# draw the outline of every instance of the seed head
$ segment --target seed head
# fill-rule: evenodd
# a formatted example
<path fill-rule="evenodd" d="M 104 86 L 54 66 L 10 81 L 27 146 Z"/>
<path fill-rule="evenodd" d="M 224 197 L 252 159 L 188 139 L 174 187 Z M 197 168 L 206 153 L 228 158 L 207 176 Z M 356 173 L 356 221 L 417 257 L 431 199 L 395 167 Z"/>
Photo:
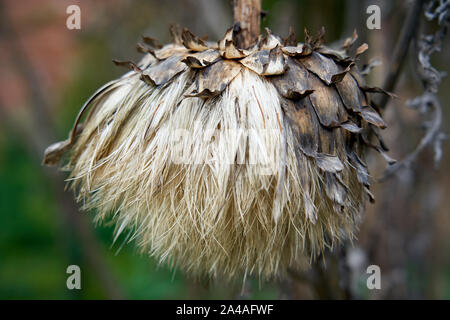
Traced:
<path fill-rule="evenodd" d="M 135 239 L 144 252 L 196 275 L 236 277 L 243 274 L 256 275 L 266 278 L 282 275 L 289 267 L 302 268 L 326 248 L 332 248 L 342 240 L 354 237 L 365 202 L 372 197 L 369 191 L 369 173 L 363 159 L 366 146 L 371 146 L 383 153 L 383 144 L 377 140 L 376 128 L 386 126 L 371 102 L 368 92 L 382 89 L 367 88 L 354 61 L 368 48 L 364 44 L 351 54 L 356 35 L 346 41 L 342 49 L 332 49 L 323 45 L 323 33 L 315 39 L 306 34 L 305 43 L 298 43 L 292 33 L 285 41 L 269 32 L 251 48 L 241 49 L 234 44 L 234 32 L 231 28 L 217 44 L 203 41 L 187 30 L 174 33 L 174 42 L 161 47 L 154 39 L 144 38 L 145 44 L 138 46 L 146 55 L 137 65 L 131 62 L 115 62 L 130 68 L 129 72 L 99 89 L 84 105 L 67 140 L 47 148 L 44 164 L 65 163 L 64 168 L 70 172 L 70 185 L 85 210 L 95 209 L 97 220 L 103 222 L 113 220 L 116 225 L 116 236 L 128 229 L 130 239 Z M 67 155 L 64 162 L 59 160 L 63 154 Z"/>

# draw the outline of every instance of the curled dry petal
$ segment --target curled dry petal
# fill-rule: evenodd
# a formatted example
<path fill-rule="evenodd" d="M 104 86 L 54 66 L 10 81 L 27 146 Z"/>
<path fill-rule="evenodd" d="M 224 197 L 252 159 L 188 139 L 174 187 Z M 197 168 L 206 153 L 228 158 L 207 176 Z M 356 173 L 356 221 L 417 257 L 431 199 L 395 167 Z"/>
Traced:
<path fill-rule="evenodd" d="M 157 86 L 165 84 L 169 81 L 175 76 L 184 71 L 188 67 L 182 62 L 183 56 L 181 55 L 174 55 L 167 58 L 167 59 L 149 67 L 143 71 L 141 76 L 143 80 L 147 83 L 153 84 Z"/>
<path fill-rule="evenodd" d="M 355 29 L 351 37 L 346 38 L 346 40 L 345 40 L 342 48 L 346 51 L 348 52 L 350 48 L 351 48 L 358 38 L 358 35 L 356 29 Z"/>
<path fill-rule="evenodd" d="M 369 173 L 367 167 L 355 152 L 351 152 L 348 156 L 350 161 L 352 165 L 356 168 L 357 172 L 358 181 L 367 187 L 370 186 L 370 182 Z"/>
<path fill-rule="evenodd" d="M 386 153 L 388 150 L 385 145 L 383 141 L 379 135 L 376 130 L 371 130 L 370 126 L 366 125 L 362 132 L 361 133 L 361 137 L 365 144 L 370 147 L 376 150 L 385 160 L 389 165 L 393 165 L 398 161 L 391 157 Z M 371 136 L 374 140 L 374 143 L 371 142 Z"/>
<path fill-rule="evenodd" d="M 170 33 L 173 40 L 174 44 L 181 45 L 182 45 L 183 40 L 182 39 L 182 32 L 181 27 L 177 24 L 170 26 Z"/>
<path fill-rule="evenodd" d="M 360 113 L 363 119 L 372 124 L 380 128 L 386 128 L 386 124 L 376 110 L 369 106 L 366 106 L 361 109 Z"/>
<path fill-rule="evenodd" d="M 363 94 L 360 90 L 356 81 L 349 73 L 346 73 L 342 80 L 335 84 L 339 94 L 342 100 L 344 105 L 348 110 L 352 110 L 354 112 L 360 112 L 361 106 L 365 105 L 365 100 Z"/>
<path fill-rule="evenodd" d="M 142 71 L 134 62 L 130 61 L 122 61 L 114 59 L 113 58 L 113 63 L 117 66 L 124 67 L 129 68 L 127 69 L 137 72 L 141 73 L 140 72 Z"/>
<path fill-rule="evenodd" d="M 308 78 L 309 75 L 307 70 L 298 62 L 295 59 L 289 58 L 287 60 L 287 70 L 283 75 L 279 76 L 271 77 L 270 79 L 280 94 L 282 96 L 289 99 L 299 99 L 308 95 L 312 93 L 313 91 L 309 85 Z"/>
<path fill-rule="evenodd" d="M 282 45 L 282 41 L 283 42 L 280 37 L 274 35 L 270 30 L 271 29 L 266 28 L 267 35 L 262 41 L 259 46 L 260 48 L 260 50 L 271 50 L 279 46 L 280 47 L 284 46 Z"/>
<path fill-rule="evenodd" d="M 219 41 L 219 51 L 222 56 L 226 59 L 238 59 L 243 58 L 249 55 L 250 53 L 249 51 L 241 49 L 237 47 L 234 41 L 234 29 L 230 28 L 226 33 L 224 38 L 223 39 Z"/>
<path fill-rule="evenodd" d="M 316 75 L 323 81 L 329 85 L 334 82 L 332 82 L 332 77 L 337 74 L 341 72 L 335 62 L 331 59 L 324 56 L 317 52 L 313 52 L 310 56 L 303 58 L 299 60 L 306 68 Z"/>
<path fill-rule="evenodd" d="M 299 44 L 301 45 L 293 46 L 286 46 L 282 48 L 283 53 L 284 53 L 287 55 L 294 57 L 304 57 L 309 55 L 313 52 L 312 51 L 309 46 L 308 46 L 304 44 Z"/>
<path fill-rule="evenodd" d="M 337 156 L 333 156 L 324 154 L 317 154 L 315 157 L 318 167 L 324 171 L 328 172 L 335 173 L 342 171 L 344 168 L 344 166 L 341 161 Z"/>
<path fill-rule="evenodd" d="M 339 179 L 335 173 L 325 172 L 325 191 L 329 199 L 331 200 L 340 206 L 345 206 L 347 202 L 348 188 L 343 183 L 341 179 Z"/>
<path fill-rule="evenodd" d="M 357 66 L 355 64 L 351 69 L 349 73 L 350 73 L 355 80 L 358 85 L 360 88 L 365 86 L 366 84 L 364 79 L 359 71 Z"/>
<path fill-rule="evenodd" d="M 321 48 L 324 42 L 325 30 L 325 29 L 323 26 L 320 31 L 318 33 L 316 37 L 313 37 L 309 35 L 307 30 L 306 28 L 304 29 L 305 37 L 305 44 L 311 48 L 311 50 L 317 50 Z"/>
<path fill-rule="evenodd" d="M 296 101 L 292 101 L 287 99 L 282 99 L 282 105 L 293 131 L 294 135 L 298 141 L 301 151 L 306 155 L 312 157 L 316 155 L 318 150 L 318 121 L 313 109 L 308 99 L 304 99 Z"/>
<path fill-rule="evenodd" d="M 355 59 L 357 58 L 366 51 L 369 49 L 367 48 L 369 48 L 367 43 L 362 44 L 356 51 L 354 60 Z"/>
<path fill-rule="evenodd" d="M 398 162 L 394 159 L 387 154 L 382 148 L 378 147 L 374 148 L 379 152 L 389 165 L 392 165 Z"/>
<path fill-rule="evenodd" d="M 194 51 L 199 51 L 199 52 L 207 50 L 208 48 L 204 41 L 199 38 L 193 34 L 187 29 L 184 29 L 181 36 L 182 36 L 182 41 L 184 46 L 188 49 Z"/>
<path fill-rule="evenodd" d="M 341 82 L 345 76 L 351 69 L 354 64 L 354 62 L 351 62 L 346 68 L 338 73 L 334 74 L 331 78 L 331 82 L 334 84 Z"/>
<path fill-rule="evenodd" d="M 361 89 L 366 92 L 374 93 L 378 93 L 386 95 L 392 98 L 399 98 L 394 94 L 389 92 L 381 88 L 377 87 L 375 87 L 361 86 Z"/>
<path fill-rule="evenodd" d="M 268 76 L 279 75 L 284 73 L 286 69 L 286 62 L 280 46 L 277 46 L 269 51 L 269 60 L 267 64 L 264 69 L 263 75 Z"/>
<path fill-rule="evenodd" d="M 360 133 L 362 130 L 362 128 L 358 127 L 358 125 L 353 122 L 349 120 L 341 124 L 341 127 L 350 132 L 355 133 Z"/>
<path fill-rule="evenodd" d="M 286 46 L 297 46 L 298 41 L 293 27 L 290 27 L 289 32 L 289 33 L 288 37 L 283 40 L 283 45 Z"/>
<path fill-rule="evenodd" d="M 345 51 L 341 50 L 337 50 L 327 47 L 324 46 L 316 50 L 323 55 L 330 57 L 339 61 L 340 62 L 344 63 L 348 63 L 352 62 L 352 61 Z"/>
<path fill-rule="evenodd" d="M 220 53 L 216 50 L 212 49 L 208 49 L 208 50 L 201 52 L 196 53 L 186 56 L 187 57 L 181 61 L 183 62 L 191 68 L 197 69 L 198 68 L 203 68 L 210 65 L 214 63 L 220 59 Z"/>
<path fill-rule="evenodd" d="M 308 96 L 319 118 L 321 124 L 327 127 L 336 127 L 347 120 L 347 113 L 344 108 L 342 104 L 341 100 L 338 94 L 334 88 L 330 87 L 325 84 L 319 79 L 314 75 L 310 75 L 308 81 L 310 88 L 314 88 L 314 92 L 313 92 Z"/>
<path fill-rule="evenodd" d="M 240 63 L 260 75 L 268 76 L 275 75 L 279 75 L 284 73 L 286 69 L 286 62 L 280 47 L 278 46 L 271 50 L 264 50 L 258 51 L 241 60 L 240 59 Z"/>
<path fill-rule="evenodd" d="M 142 36 L 143 42 L 147 45 L 154 49 L 158 49 L 162 48 L 162 46 L 157 39 L 150 37 L 146 36 Z"/>
<path fill-rule="evenodd" d="M 222 60 L 215 63 L 210 66 L 200 70 L 197 75 L 194 85 L 194 90 L 185 96 L 192 97 L 198 97 L 207 98 L 214 97 L 222 93 L 231 81 L 238 75 L 242 68 L 240 64 L 236 62 L 229 60 Z"/>

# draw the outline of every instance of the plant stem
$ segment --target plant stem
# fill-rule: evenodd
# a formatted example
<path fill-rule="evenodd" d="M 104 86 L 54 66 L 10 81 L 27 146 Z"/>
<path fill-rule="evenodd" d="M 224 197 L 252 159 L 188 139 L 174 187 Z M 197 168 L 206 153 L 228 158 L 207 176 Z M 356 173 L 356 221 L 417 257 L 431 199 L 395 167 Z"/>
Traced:
<path fill-rule="evenodd" d="M 251 46 L 257 39 L 260 33 L 261 7 L 261 0 L 233 0 L 234 17 L 234 21 L 235 25 L 238 23 L 240 27 L 240 32 L 238 32 L 235 39 L 238 46 L 242 48 L 247 48 Z"/>
<path fill-rule="evenodd" d="M 415 0 L 412 4 L 403 26 L 393 54 L 388 73 L 383 84 L 383 89 L 391 92 L 394 91 L 395 87 L 410 46 L 411 41 L 417 33 L 417 29 L 419 24 L 423 6 L 426 1 L 424 0 Z M 388 101 L 388 96 L 382 96 L 376 104 L 382 109 L 385 108 Z"/>

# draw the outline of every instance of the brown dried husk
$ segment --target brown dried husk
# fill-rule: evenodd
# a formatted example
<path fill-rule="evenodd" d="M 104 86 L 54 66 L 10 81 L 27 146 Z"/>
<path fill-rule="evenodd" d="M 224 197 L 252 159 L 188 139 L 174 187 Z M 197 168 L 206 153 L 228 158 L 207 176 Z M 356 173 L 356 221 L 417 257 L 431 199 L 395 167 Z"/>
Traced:
<path fill-rule="evenodd" d="M 96 209 L 96 220 L 103 222 L 113 220 L 116 224 L 116 237 L 128 229 L 128 240 L 136 240 L 143 251 L 195 275 L 235 277 L 246 274 L 269 278 L 284 274 L 288 268 L 306 268 L 311 260 L 328 248 L 332 248 L 344 239 L 353 239 L 366 201 L 373 198 L 369 190 L 370 180 L 368 169 L 363 160 L 367 144 L 384 154 L 385 148 L 374 132 L 375 127 L 385 128 L 385 123 L 370 101 L 368 92 L 378 92 L 382 89 L 366 87 L 354 61 L 368 48 L 365 44 L 349 55 L 357 34 L 346 40 L 342 49 L 334 50 L 323 45 L 323 33 L 314 39 L 306 34 L 305 43 L 298 43 L 293 33 L 285 41 L 269 32 L 251 48 L 241 49 L 235 45 L 233 28 L 217 44 L 203 41 L 188 31 L 178 32 L 173 28 L 174 42 L 162 47 L 153 39 L 147 37 L 139 48 L 146 55 L 140 63 L 115 62 L 130 68 L 130 72 L 100 88 L 84 105 L 67 140 L 47 148 L 44 164 L 59 164 L 63 153 L 68 157 L 65 167 L 70 173 L 70 184 L 84 210 Z M 261 159 L 273 155 L 267 167 L 253 159 Z M 185 155 L 184 161 L 175 161 L 180 151 Z M 181 131 L 181 142 L 174 137 Z M 206 144 L 204 136 L 212 131 Z"/>

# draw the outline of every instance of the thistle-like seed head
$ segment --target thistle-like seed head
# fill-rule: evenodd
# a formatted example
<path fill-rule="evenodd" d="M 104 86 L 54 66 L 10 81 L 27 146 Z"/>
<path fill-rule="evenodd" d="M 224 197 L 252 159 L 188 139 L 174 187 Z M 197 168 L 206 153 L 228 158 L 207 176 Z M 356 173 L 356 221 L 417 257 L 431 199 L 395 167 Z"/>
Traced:
<path fill-rule="evenodd" d="M 70 173 L 71 185 L 84 209 L 96 209 L 97 221 L 115 220 L 117 236 L 126 229 L 144 251 L 194 274 L 200 275 L 233 277 L 241 274 L 253 274 L 268 278 L 282 274 L 290 267 L 306 267 L 310 259 L 344 239 L 353 238 L 366 200 L 372 198 L 369 189 L 369 173 L 363 159 L 367 144 L 383 153 L 383 145 L 377 138 L 376 127 L 385 128 L 385 123 L 371 103 L 368 92 L 383 90 L 366 86 L 354 61 L 368 48 L 365 44 L 350 54 L 356 35 L 346 41 L 342 49 L 334 50 L 323 45 L 323 34 L 314 39 L 307 35 L 304 43 L 298 43 L 292 33 L 285 41 L 269 32 L 250 48 L 242 49 L 235 46 L 233 28 L 216 44 L 205 42 L 186 30 L 174 34 L 174 42 L 162 47 L 153 39 L 147 37 L 138 48 L 146 54 L 140 63 L 115 62 L 131 69 L 124 76 L 105 85 L 92 96 L 82 108 L 68 140 L 48 148 L 44 163 L 56 165 L 64 152 L 68 157 L 65 167 Z"/>

